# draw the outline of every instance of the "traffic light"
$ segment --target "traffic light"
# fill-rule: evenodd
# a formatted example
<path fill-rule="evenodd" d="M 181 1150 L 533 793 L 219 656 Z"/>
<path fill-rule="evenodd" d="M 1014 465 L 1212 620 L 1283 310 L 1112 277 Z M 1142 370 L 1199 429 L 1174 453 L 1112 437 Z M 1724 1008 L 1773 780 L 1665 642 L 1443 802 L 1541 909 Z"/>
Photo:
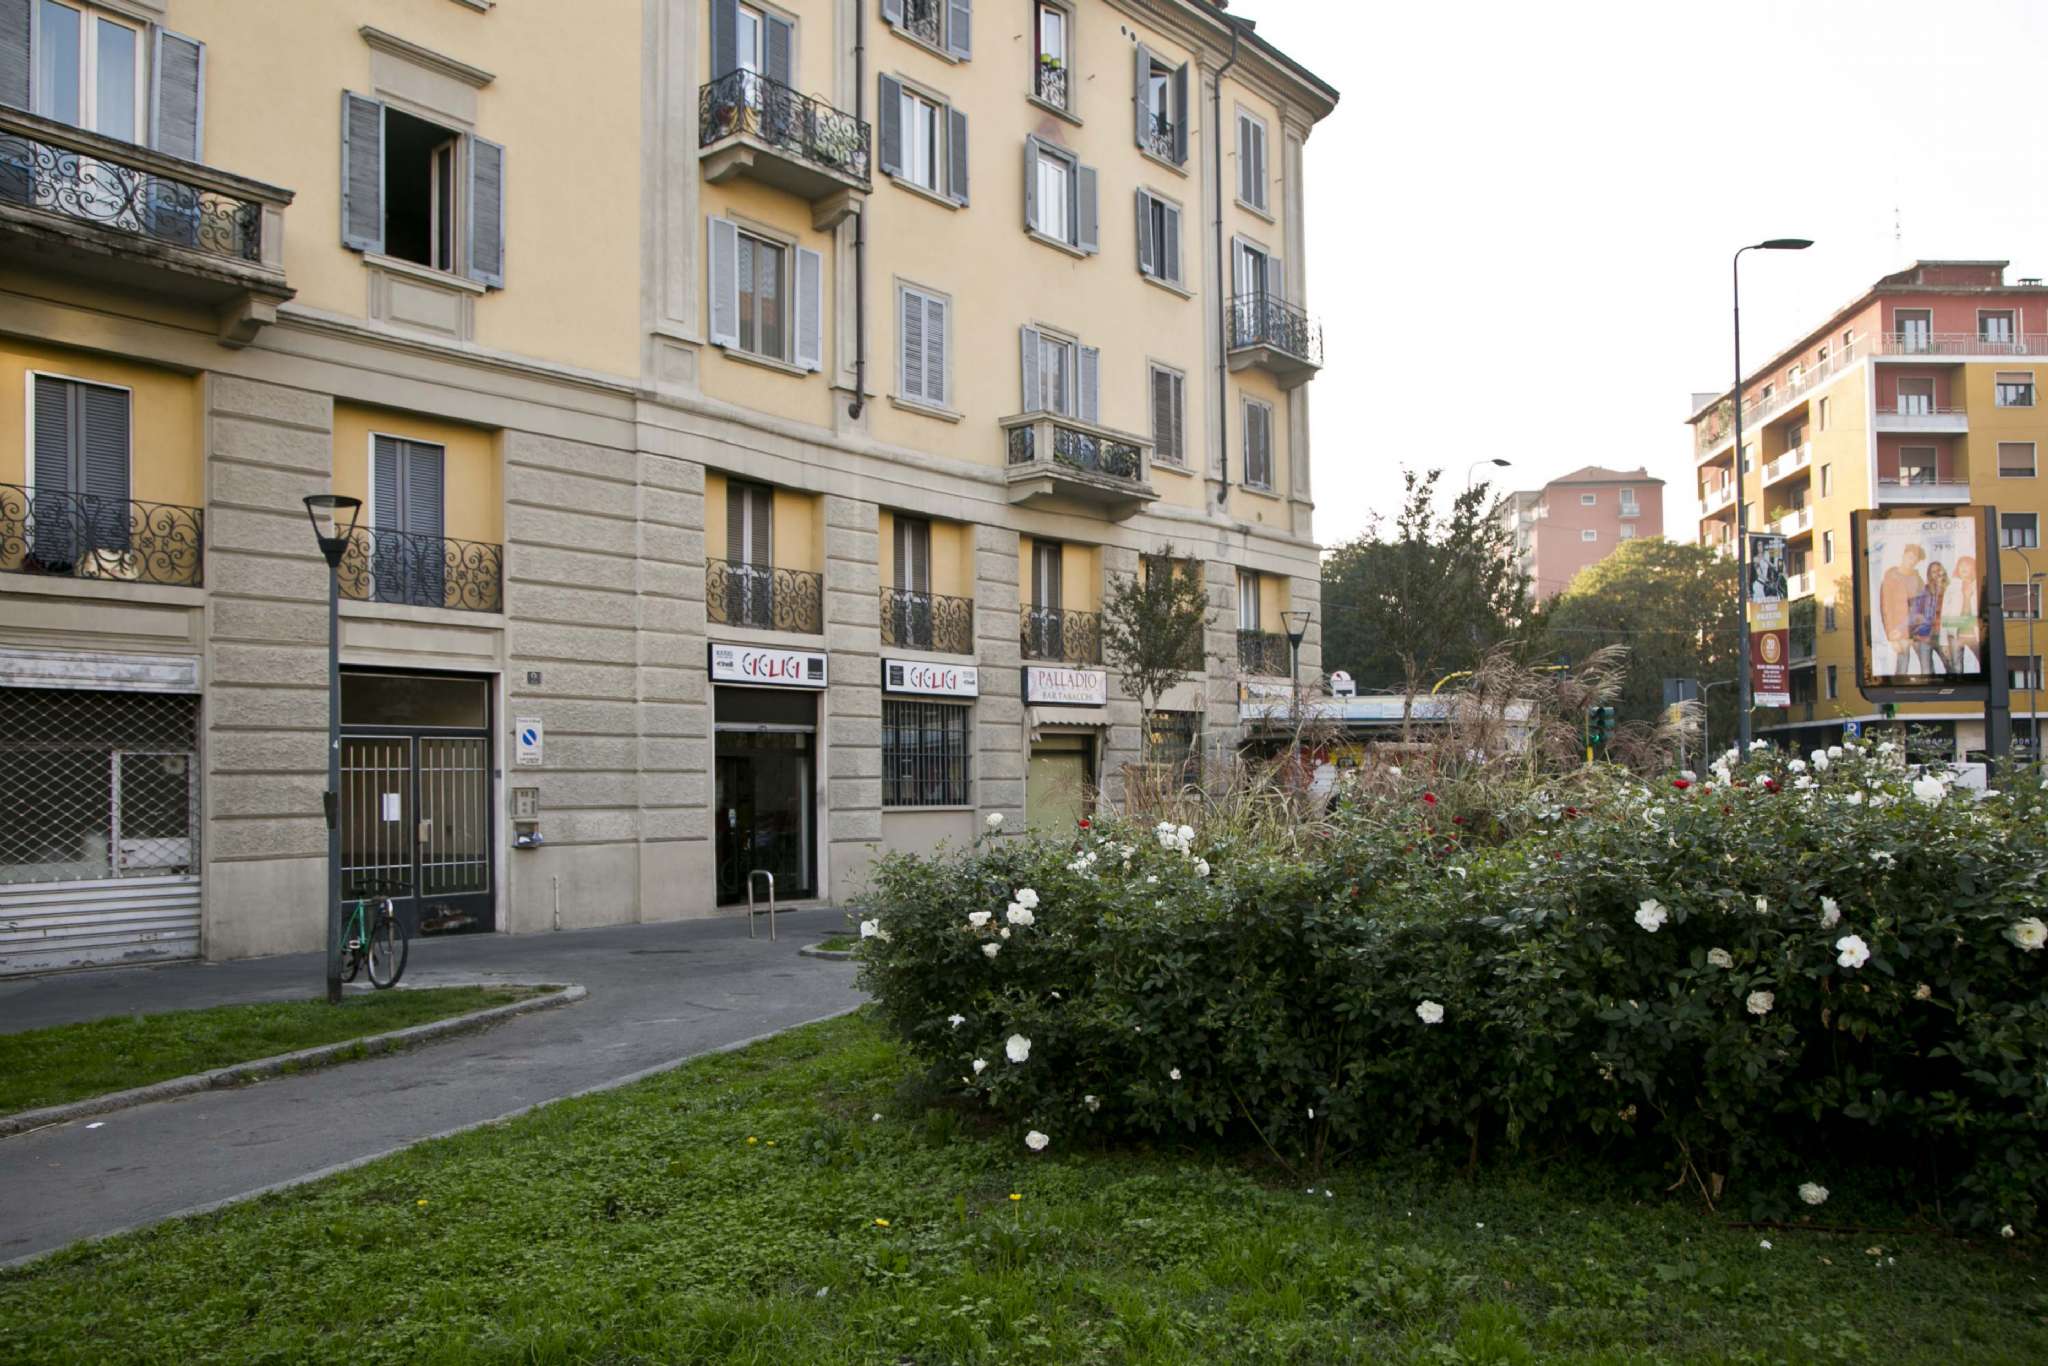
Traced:
<path fill-rule="evenodd" d="M 1587 709 L 1587 742 L 1590 748 L 1607 744 L 1613 738 L 1616 722 L 1616 712 L 1613 706 L 1596 706 Z"/>

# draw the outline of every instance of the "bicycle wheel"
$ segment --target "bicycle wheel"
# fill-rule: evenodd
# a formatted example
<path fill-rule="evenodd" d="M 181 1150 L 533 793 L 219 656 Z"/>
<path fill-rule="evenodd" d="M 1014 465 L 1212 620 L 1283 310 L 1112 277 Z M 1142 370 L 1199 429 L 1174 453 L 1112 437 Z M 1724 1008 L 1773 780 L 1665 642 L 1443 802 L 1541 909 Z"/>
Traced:
<path fill-rule="evenodd" d="M 367 951 L 370 981 L 375 988 L 382 989 L 395 985 L 403 973 L 409 948 L 409 939 L 402 923 L 387 900 L 381 907 L 376 926 L 372 931 Z"/>
<path fill-rule="evenodd" d="M 355 916 L 345 917 L 343 924 L 342 970 L 341 981 L 353 982 L 357 976 L 363 961 L 364 946 L 359 944 L 351 949 L 347 939 L 362 923 L 359 908 Z"/>

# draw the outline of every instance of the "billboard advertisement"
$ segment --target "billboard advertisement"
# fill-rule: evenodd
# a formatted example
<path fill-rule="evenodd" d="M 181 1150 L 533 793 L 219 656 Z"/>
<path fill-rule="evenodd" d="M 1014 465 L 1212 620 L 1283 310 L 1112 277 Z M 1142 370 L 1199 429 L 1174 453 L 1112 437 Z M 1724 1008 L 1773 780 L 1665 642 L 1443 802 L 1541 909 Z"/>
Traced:
<path fill-rule="evenodd" d="M 1990 614 L 1997 575 L 1996 550 L 1987 549 L 1985 510 L 1975 507 L 1858 511 L 1852 520 L 1859 676 L 1864 691 L 1890 697 L 1916 693 L 1932 697 L 1982 697 L 2002 649 L 1993 643 Z"/>
<path fill-rule="evenodd" d="M 1750 615 L 1750 688 L 1753 704 L 1760 707 L 1790 707 L 1789 630 L 1785 537 L 1771 534 L 1752 534 L 1749 538 L 1749 572 L 1746 586 L 1747 610 Z"/>

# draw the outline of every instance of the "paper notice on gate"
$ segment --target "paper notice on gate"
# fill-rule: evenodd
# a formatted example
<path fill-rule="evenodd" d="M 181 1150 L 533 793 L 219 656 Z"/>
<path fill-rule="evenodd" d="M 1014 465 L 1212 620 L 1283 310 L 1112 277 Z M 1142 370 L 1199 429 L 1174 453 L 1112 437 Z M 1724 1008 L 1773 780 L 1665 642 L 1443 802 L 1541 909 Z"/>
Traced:
<path fill-rule="evenodd" d="M 381 819 L 385 822 L 396 822 L 401 820 L 401 794 L 394 792 L 388 792 L 381 795 Z"/>

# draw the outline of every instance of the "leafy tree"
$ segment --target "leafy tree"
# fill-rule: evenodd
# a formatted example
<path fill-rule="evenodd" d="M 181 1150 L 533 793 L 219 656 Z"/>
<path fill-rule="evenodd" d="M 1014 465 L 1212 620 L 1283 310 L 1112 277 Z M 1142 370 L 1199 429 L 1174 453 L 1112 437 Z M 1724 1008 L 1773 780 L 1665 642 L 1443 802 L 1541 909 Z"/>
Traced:
<path fill-rule="evenodd" d="M 1138 575 L 1115 577 L 1109 585 L 1102 615 L 1103 646 L 1110 664 L 1120 673 L 1124 692 L 1139 702 L 1144 715 L 1141 729 L 1148 749 L 1161 697 L 1203 668 L 1204 636 L 1210 620 L 1210 606 L 1199 563 L 1177 556 L 1170 541 L 1157 554 L 1147 556 Z"/>
<path fill-rule="evenodd" d="M 1737 597 L 1733 562 L 1707 547 L 1650 537 L 1622 542 L 1614 552 L 1580 572 L 1567 587 L 1538 613 L 1532 630 L 1548 652 L 1581 659 L 1602 646 L 1620 644 L 1629 647 L 1622 688 L 1614 703 L 1623 720 L 1655 721 L 1663 710 L 1663 680 L 1668 677 L 1693 678 L 1704 684 L 1731 681 L 1706 693 L 1710 736 L 1733 738 L 1736 713 Z"/>
<path fill-rule="evenodd" d="M 1348 669 L 1363 690 L 1398 688 L 1408 696 L 1427 691 L 1447 673 L 1475 668 L 1491 649 L 1512 635 L 1529 610 L 1528 579 L 1514 564 L 1511 535 L 1484 487 L 1467 488 L 1452 501 L 1448 516 L 1439 511 L 1436 495 L 1442 470 L 1406 471 L 1404 505 L 1390 528 L 1376 514 L 1364 535 L 1328 551 L 1323 564 L 1323 656 L 1325 669 Z"/>

